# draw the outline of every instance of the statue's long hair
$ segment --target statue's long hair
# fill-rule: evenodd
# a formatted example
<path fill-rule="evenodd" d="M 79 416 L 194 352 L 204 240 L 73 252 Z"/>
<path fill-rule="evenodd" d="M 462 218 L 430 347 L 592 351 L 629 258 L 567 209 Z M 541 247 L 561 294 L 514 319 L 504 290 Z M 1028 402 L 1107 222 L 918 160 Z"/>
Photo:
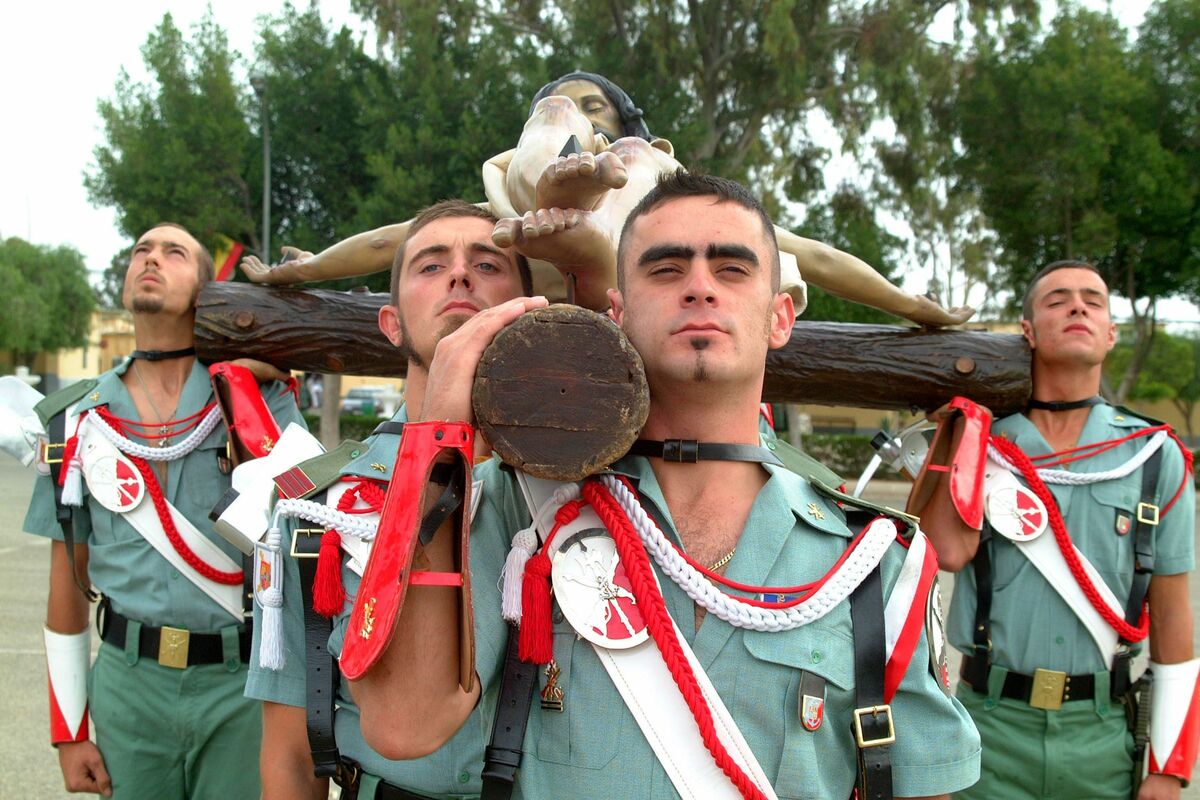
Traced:
<path fill-rule="evenodd" d="M 643 111 L 637 107 L 627 93 L 620 87 L 605 77 L 595 73 L 580 71 L 575 71 L 562 76 L 544 86 L 535 94 L 530 107 L 530 115 L 540 100 L 554 94 L 559 85 L 574 80 L 585 80 L 598 85 L 616 109 L 622 126 L 622 135 L 639 137 L 647 141 L 653 141 L 656 137 L 651 134 L 643 117 Z"/>

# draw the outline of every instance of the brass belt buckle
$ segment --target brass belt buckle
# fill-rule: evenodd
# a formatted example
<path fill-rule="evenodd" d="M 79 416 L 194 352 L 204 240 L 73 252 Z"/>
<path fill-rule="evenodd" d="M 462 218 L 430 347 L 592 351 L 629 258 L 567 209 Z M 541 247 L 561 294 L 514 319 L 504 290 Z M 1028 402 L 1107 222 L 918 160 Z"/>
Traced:
<path fill-rule="evenodd" d="M 164 626 L 160 632 L 160 641 L 158 657 L 158 663 L 163 666 L 178 669 L 187 668 L 190 634 L 188 630 Z"/>
<path fill-rule="evenodd" d="M 1047 710 L 1059 710 L 1062 705 L 1068 677 L 1065 672 L 1042 669 L 1038 668 L 1034 674 L 1029 703 L 1032 707 Z"/>
<path fill-rule="evenodd" d="M 290 548 L 290 554 L 293 559 L 317 558 L 320 553 L 297 552 L 297 544 L 300 537 L 323 536 L 326 531 L 324 528 L 298 528 L 293 530 Z"/>
<path fill-rule="evenodd" d="M 890 705 L 882 705 L 857 708 L 853 711 L 854 723 L 854 731 L 857 744 L 859 748 L 867 748 L 890 744 L 896 741 L 895 730 Z M 872 739 L 865 738 L 863 728 L 863 718 L 868 715 L 875 717 L 881 714 L 886 715 L 887 727 L 887 733 L 883 736 Z"/>

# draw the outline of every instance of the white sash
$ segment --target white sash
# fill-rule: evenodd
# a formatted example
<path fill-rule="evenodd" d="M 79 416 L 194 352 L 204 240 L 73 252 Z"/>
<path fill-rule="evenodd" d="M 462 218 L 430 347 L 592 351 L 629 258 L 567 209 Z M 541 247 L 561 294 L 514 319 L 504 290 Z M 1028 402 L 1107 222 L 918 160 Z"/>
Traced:
<path fill-rule="evenodd" d="M 737 800 L 741 794 L 717 765 L 705 746 L 693 717 L 653 640 L 648 639 L 631 648 L 609 649 L 593 644 L 596 653 L 677 791 L 684 800 Z M 676 625 L 675 635 L 692 668 L 712 715 L 717 734 L 730 755 L 765 795 L 773 800 L 776 796 L 770 783 L 733 719 Z M 526 502 L 533 517 L 552 496 L 559 483 L 533 478 L 518 470 L 516 474 Z M 566 542 L 575 531 L 605 527 L 591 507 L 585 507 L 577 519 L 559 530 L 551 549 Z M 550 528 L 538 531 L 544 540 Z M 552 516 L 546 525 L 554 525 Z"/>
<path fill-rule="evenodd" d="M 1072 573 L 1057 543 L 1052 530 L 1048 530 L 1031 540 L 1011 543 L 1031 562 L 1074 613 L 1090 634 L 1105 661 L 1106 668 L 1111 669 L 1118 641 L 1118 634 L 1104 619 L 1086 596 Z M 1122 604 L 1083 553 L 1072 545 L 1087 575 L 1105 603 L 1117 616 L 1123 618 L 1125 611 Z M 1022 486 L 1018 478 L 989 458 L 985 474 L 985 494 L 1011 486 Z"/>
<path fill-rule="evenodd" d="M 143 495 L 133 508 L 121 515 L 146 541 L 176 569 L 240 623 L 243 617 L 241 584 L 232 585 L 220 584 L 200 574 L 188 564 L 169 541 L 156 512 L 153 502 L 143 490 Z M 242 566 L 227 555 L 213 542 L 200 533 L 180 512 L 168 503 L 168 508 L 181 538 L 201 560 L 220 571 L 231 572 L 240 570 Z M 120 456 L 120 451 L 94 425 L 84 425 L 80 433 L 79 449 L 85 478 L 89 483 L 89 492 L 103 491 L 109 487 L 91 487 L 92 470 L 88 468 L 102 457 L 114 458 Z"/>

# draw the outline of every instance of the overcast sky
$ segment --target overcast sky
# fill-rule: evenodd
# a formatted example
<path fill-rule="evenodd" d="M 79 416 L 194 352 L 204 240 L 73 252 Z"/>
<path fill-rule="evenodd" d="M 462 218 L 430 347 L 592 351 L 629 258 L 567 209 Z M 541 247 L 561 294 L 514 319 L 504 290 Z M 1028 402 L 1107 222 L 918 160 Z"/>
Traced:
<path fill-rule="evenodd" d="M 112 96 L 119 70 L 123 67 L 136 77 L 144 76 L 140 47 L 168 7 L 180 28 L 186 31 L 211 7 L 235 49 L 251 58 L 260 15 L 279 12 L 283 0 L 176 0 L 172 3 L 124 0 L 118 3 L 81 2 L 77 0 L 47 4 L 15 1 L 0 3 L 0 87 L 7 118 L 0 125 L 0 237 L 18 236 L 40 244 L 70 244 L 82 252 L 90 269 L 103 270 L 115 253 L 128 244 L 116 230 L 113 210 L 90 205 L 81 179 L 102 136 L 96 101 Z M 326 19 L 364 33 L 368 27 L 349 11 L 349 0 L 323 0 L 320 7 Z M 1126 26 L 1136 27 L 1150 0 L 1117 3 L 1119 15 Z M 1161 312 L 1166 319 L 1196 320 L 1197 308 L 1185 303 L 1170 303 Z M 928 278 L 916 270 L 904 280 L 910 290 L 923 291 Z M 1114 310 L 1120 315 L 1128 305 L 1116 303 Z"/>

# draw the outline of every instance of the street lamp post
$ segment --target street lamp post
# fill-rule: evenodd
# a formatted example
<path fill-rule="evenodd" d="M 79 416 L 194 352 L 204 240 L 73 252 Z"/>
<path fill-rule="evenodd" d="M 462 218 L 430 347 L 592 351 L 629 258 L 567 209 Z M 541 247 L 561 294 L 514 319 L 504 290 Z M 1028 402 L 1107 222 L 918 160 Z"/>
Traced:
<path fill-rule="evenodd" d="M 270 207 L 271 185 L 270 154 L 270 133 L 267 104 L 266 78 L 262 73 L 257 71 L 251 74 L 250 81 L 253 89 L 259 100 L 262 131 L 263 135 L 263 182 L 262 205 L 262 258 L 269 265 L 272 260 L 270 242 Z"/>

